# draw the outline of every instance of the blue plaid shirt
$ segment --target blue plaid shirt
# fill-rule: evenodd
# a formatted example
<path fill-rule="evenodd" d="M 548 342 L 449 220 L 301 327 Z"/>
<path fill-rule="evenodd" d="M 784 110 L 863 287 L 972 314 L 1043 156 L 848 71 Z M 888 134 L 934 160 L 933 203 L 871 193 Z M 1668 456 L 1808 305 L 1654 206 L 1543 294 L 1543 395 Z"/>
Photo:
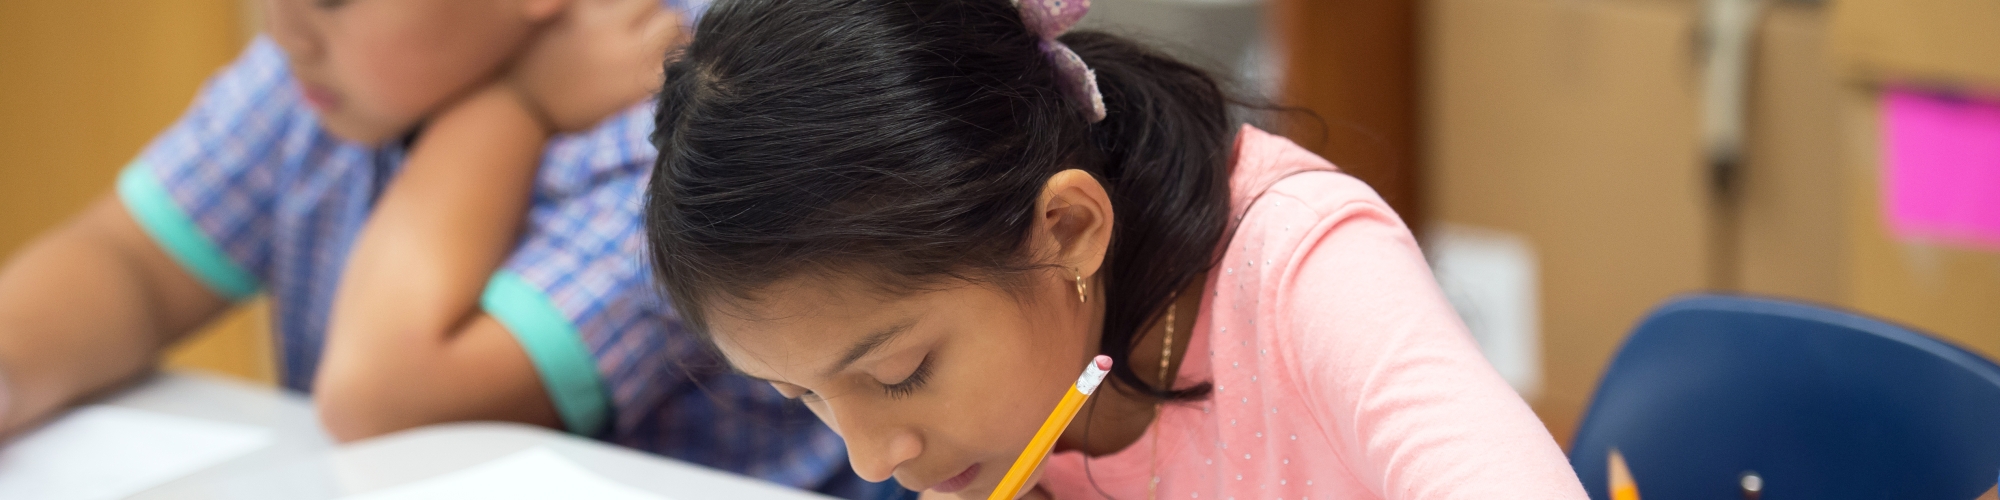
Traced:
<path fill-rule="evenodd" d="M 863 483 L 849 470 L 841 440 L 804 410 L 765 384 L 729 373 L 681 325 L 673 309 L 656 295 L 645 266 L 641 202 L 656 151 L 647 138 L 653 126 L 648 106 L 637 106 L 586 132 L 554 138 L 544 152 L 522 241 L 483 291 L 482 309 L 507 327 L 529 356 L 569 432 L 790 485 L 861 499 L 903 494 L 891 484 Z M 283 386 L 309 391 L 324 345 L 330 307 L 349 252 L 380 194 L 400 169 L 407 152 L 397 144 L 374 149 L 345 142 L 327 133 L 298 93 L 283 51 L 262 37 L 205 86 L 183 118 L 154 140 L 120 176 L 117 193 L 137 222 L 173 258 L 217 294 L 236 301 L 267 292 L 273 303 Z"/>

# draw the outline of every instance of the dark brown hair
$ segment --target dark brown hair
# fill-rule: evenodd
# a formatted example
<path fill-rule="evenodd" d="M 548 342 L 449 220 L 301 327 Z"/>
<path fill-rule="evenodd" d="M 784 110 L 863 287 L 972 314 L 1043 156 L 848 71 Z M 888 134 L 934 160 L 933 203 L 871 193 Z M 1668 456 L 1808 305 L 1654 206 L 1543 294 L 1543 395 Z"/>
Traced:
<path fill-rule="evenodd" d="M 1117 360 L 1112 377 L 1127 388 L 1169 399 L 1199 398 L 1207 386 L 1177 392 L 1145 387 L 1127 360 L 1134 343 L 1181 289 L 1211 269 L 1228 224 L 1228 167 L 1234 135 L 1225 92 L 1206 71 L 1116 35 L 1074 32 L 1061 38 L 1095 71 L 1109 112 L 1106 120 L 1090 124 L 1079 106 L 1061 95 L 1055 70 L 1008 0 L 723 0 L 706 12 L 687 51 L 667 66 L 654 139 L 661 153 L 651 180 L 646 215 L 653 269 L 691 327 L 705 333 L 709 310 L 730 297 L 743 298 L 781 280 L 810 273 L 842 273 L 905 290 L 953 280 L 1000 282 L 1040 266 L 1024 251 L 1038 196 L 1051 175 L 1070 168 L 1085 170 L 1105 185 L 1115 210 L 1114 230 L 1101 281 L 1106 304 L 1101 351 Z"/>

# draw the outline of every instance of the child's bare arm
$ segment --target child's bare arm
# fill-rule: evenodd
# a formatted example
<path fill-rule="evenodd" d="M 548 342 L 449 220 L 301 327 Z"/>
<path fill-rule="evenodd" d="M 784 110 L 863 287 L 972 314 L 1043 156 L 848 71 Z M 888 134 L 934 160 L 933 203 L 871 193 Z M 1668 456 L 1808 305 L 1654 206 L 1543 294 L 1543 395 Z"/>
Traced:
<path fill-rule="evenodd" d="M 143 372 L 154 364 L 162 350 L 225 308 L 228 303 L 184 270 L 144 233 L 115 196 L 103 196 L 77 217 L 44 235 L 20 251 L 0 271 L 0 440 L 16 433 L 84 397 L 106 390 Z"/>
<path fill-rule="evenodd" d="M 428 423 L 474 419 L 517 421 L 554 426 L 557 418 L 527 357 L 503 327 L 478 309 L 478 299 L 488 279 L 511 251 L 529 202 L 534 173 L 548 133 L 510 88 L 496 84 L 469 97 L 436 117 L 413 149 L 405 168 L 388 188 L 354 246 L 332 310 L 327 345 L 314 390 L 323 422 L 337 439 L 355 439 Z"/>
<path fill-rule="evenodd" d="M 480 294 L 518 242 L 548 128 L 579 129 L 645 98 L 648 87 L 630 84 L 656 72 L 666 46 L 648 41 L 671 35 L 677 20 L 657 12 L 654 0 L 580 0 L 523 56 L 505 82 L 480 91 L 435 118 L 415 146 L 404 170 L 388 188 L 354 247 L 333 308 L 326 351 L 315 389 L 322 420 L 338 439 L 355 439 L 420 425 L 457 420 L 507 420 L 559 427 L 561 422 L 530 359 L 505 327 L 479 309 Z"/>

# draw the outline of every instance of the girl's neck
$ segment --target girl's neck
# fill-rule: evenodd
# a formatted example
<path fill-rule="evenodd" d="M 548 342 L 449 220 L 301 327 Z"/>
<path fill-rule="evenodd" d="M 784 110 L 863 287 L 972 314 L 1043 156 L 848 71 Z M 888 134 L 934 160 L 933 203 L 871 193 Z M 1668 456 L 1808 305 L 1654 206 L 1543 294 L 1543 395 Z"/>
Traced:
<path fill-rule="evenodd" d="M 1057 450 L 1079 450 L 1088 456 L 1100 456 L 1121 451 L 1142 437 L 1155 419 L 1158 399 L 1140 389 L 1129 388 L 1108 379 L 1105 388 L 1100 388 L 1081 412 L 1078 419 L 1057 443 Z M 1166 380 L 1174 379 L 1187 350 L 1205 286 L 1205 278 L 1197 280 L 1181 291 L 1175 302 L 1171 361 L 1167 369 Z M 1148 387 L 1161 387 L 1159 366 L 1168 328 L 1163 316 L 1155 321 L 1133 346 L 1125 361 Z"/>

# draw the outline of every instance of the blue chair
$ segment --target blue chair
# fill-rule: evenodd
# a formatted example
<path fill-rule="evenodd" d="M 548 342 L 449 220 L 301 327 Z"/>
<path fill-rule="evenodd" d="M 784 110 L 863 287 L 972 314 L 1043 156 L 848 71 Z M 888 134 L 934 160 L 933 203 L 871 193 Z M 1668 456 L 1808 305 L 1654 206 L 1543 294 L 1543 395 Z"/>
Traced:
<path fill-rule="evenodd" d="M 1759 477 L 1762 500 L 1822 499 L 1973 499 L 1994 485 L 2000 466 L 2000 366 L 1970 352 L 1903 327 L 1841 311 L 1768 299 L 1698 294 L 1672 300 L 1643 320 L 1609 366 L 1573 442 L 1571 461 L 1592 499 L 1607 499 L 1607 453 L 1614 447 L 1623 454 L 1645 500 L 1758 498 L 1743 491 L 1746 473 Z"/>

